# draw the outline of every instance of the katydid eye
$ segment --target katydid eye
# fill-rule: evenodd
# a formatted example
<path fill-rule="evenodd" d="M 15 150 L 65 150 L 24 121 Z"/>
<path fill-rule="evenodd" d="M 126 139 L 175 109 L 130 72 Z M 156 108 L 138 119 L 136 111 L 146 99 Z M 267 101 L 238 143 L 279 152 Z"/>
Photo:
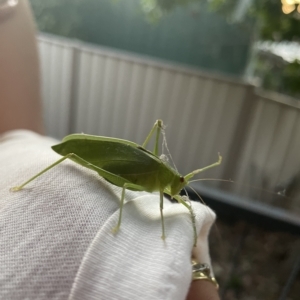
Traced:
<path fill-rule="evenodd" d="M 184 177 L 180 177 L 180 182 L 183 183 L 184 181 Z"/>

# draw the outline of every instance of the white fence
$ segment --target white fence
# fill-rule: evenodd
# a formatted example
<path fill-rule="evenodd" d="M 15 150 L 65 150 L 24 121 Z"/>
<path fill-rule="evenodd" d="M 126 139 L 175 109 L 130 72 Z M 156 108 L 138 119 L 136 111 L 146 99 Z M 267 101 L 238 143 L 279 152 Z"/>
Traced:
<path fill-rule="evenodd" d="M 48 134 L 58 138 L 72 132 L 81 132 L 122 138 L 142 143 L 156 119 L 162 119 L 167 126 L 166 131 L 168 145 L 177 167 L 183 174 L 216 161 L 218 151 L 224 158 L 224 163 L 219 167 L 209 171 L 201 176 L 236 180 L 245 184 L 272 190 L 278 183 L 287 181 L 300 172 L 300 158 L 299 154 L 300 142 L 300 102 L 275 95 L 267 95 L 257 94 L 252 86 L 242 82 L 147 58 L 50 36 L 40 35 L 39 40 L 43 81 L 43 91 L 45 122 Z M 234 189 L 243 194 L 250 193 L 244 185 L 235 185 Z M 294 201 L 289 206 L 300 209 L 300 204 Z"/>

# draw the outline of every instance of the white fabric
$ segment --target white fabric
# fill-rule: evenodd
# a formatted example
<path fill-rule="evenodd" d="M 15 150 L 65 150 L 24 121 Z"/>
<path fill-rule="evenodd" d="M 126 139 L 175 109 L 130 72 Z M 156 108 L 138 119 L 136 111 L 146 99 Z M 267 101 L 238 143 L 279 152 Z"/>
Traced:
<path fill-rule="evenodd" d="M 165 224 L 167 237 L 165 243 L 161 238 L 161 224 L 159 208 L 159 196 L 154 194 L 126 191 L 126 202 L 124 206 L 122 224 L 118 234 L 113 235 L 111 231 L 117 222 L 121 189 L 108 183 L 96 173 L 77 165 L 70 161 L 65 161 L 32 182 L 19 192 L 10 192 L 9 188 L 22 183 L 60 158 L 50 147 L 58 142 L 28 131 L 14 131 L 0 136 L 0 299 L 11 300 L 40 299 L 128 299 L 133 300 L 164 299 L 185 299 L 191 280 L 191 269 L 190 260 L 193 247 L 193 232 L 188 210 L 180 204 L 172 204 L 166 199 L 164 205 Z M 210 263 L 208 250 L 207 235 L 215 217 L 214 213 L 207 207 L 199 203 L 193 203 L 199 235 L 197 247 L 194 251 L 199 261 Z"/>

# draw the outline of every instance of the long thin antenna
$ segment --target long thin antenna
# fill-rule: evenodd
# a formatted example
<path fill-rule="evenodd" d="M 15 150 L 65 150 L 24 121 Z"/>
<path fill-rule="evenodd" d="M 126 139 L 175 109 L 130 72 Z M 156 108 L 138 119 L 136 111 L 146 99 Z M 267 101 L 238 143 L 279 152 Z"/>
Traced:
<path fill-rule="evenodd" d="M 190 181 L 188 182 L 191 183 L 199 181 L 220 181 L 225 182 L 236 183 L 236 182 L 230 179 L 224 179 L 208 178 L 204 178 L 202 179 L 198 179 Z"/>
<path fill-rule="evenodd" d="M 192 189 L 192 190 L 199 198 L 204 205 L 206 205 L 205 201 L 203 199 L 200 195 L 192 186 L 188 185 L 189 188 Z"/>
<path fill-rule="evenodd" d="M 284 195 L 283 195 L 279 192 L 275 192 L 270 190 L 261 188 L 256 186 L 254 186 L 250 184 L 243 183 L 229 179 L 228 180 L 224 179 L 206 178 L 201 178 L 203 179 L 198 179 L 190 181 L 188 182 L 191 183 L 192 183 L 200 181 L 214 181 L 223 182 L 234 183 L 238 185 L 239 185 L 256 190 L 260 191 L 261 192 L 265 192 L 270 194 L 284 197 L 287 199 L 291 199 L 291 197 Z"/>

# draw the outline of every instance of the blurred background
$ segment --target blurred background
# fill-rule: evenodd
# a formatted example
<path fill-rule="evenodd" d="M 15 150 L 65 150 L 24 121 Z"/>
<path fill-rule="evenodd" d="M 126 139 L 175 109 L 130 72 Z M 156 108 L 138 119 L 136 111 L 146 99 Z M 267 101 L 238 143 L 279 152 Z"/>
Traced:
<path fill-rule="evenodd" d="M 168 146 L 178 169 L 183 174 L 215 162 L 219 151 L 224 159 L 221 166 L 198 176 L 204 180 L 194 183 L 193 187 L 218 214 L 218 222 L 211 235 L 212 257 L 216 276 L 220 283 L 222 299 L 300 299 L 300 78 L 300 0 L 63 0 L 30 0 L 39 31 L 38 40 L 40 54 L 44 111 L 47 134 L 60 139 L 67 134 L 77 132 L 118 137 L 142 143 L 156 119 L 161 118 L 165 123 Z M 190 197 L 198 199 L 192 191 Z"/>

